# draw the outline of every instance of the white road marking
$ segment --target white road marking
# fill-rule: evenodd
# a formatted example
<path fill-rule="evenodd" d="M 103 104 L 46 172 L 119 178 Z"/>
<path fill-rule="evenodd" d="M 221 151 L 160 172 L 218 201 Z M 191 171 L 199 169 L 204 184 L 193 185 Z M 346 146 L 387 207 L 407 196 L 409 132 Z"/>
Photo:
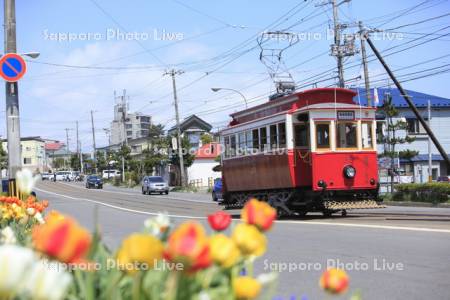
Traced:
<path fill-rule="evenodd" d="M 173 200 L 177 200 L 181 201 L 198 203 L 215 204 L 207 201 L 196 200 L 183 198 L 167 196 L 161 196 L 163 197 L 158 197 L 160 198 Z M 140 195 L 139 193 L 131 193 L 116 191 L 107 190 L 99 189 L 90 189 L 90 191 L 101 192 L 113 193 L 116 194 L 129 195 L 133 196 Z M 80 189 L 86 190 L 87 189 L 80 186 L 70 184 L 62 182 L 57 182 L 59 183 L 67 186 L 74 187 Z"/>
<path fill-rule="evenodd" d="M 444 229 L 413 227 L 392 226 L 386 225 L 359 224 L 341 223 L 326 222 L 314 221 L 297 221 L 281 220 L 277 220 L 276 223 L 283 224 L 293 224 L 314 225 L 335 226 L 376 229 L 395 230 L 413 231 L 420 232 L 448 233 L 450 233 L 450 230 Z M 81 198 L 73 197 L 37 188 L 34 188 L 38 191 L 49 194 L 70 199 L 75 200 L 83 201 L 96 204 L 115 209 L 133 213 L 155 216 L 160 213 L 156 213 L 138 210 L 130 209 L 110 204 L 95 200 L 85 198 Z M 208 218 L 206 217 L 202 217 L 181 215 L 177 215 L 169 214 L 168 216 L 172 218 L 193 219 L 198 219 L 203 220 Z"/>

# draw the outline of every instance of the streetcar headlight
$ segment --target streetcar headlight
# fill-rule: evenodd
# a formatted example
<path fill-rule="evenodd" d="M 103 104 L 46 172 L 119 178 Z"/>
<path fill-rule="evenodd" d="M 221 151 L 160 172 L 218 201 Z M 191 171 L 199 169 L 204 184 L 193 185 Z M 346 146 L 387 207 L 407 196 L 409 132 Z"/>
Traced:
<path fill-rule="evenodd" d="M 354 178 L 356 174 L 356 169 L 352 166 L 346 166 L 344 169 L 344 173 L 345 177 L 349 178 L 350 179 Z"/>

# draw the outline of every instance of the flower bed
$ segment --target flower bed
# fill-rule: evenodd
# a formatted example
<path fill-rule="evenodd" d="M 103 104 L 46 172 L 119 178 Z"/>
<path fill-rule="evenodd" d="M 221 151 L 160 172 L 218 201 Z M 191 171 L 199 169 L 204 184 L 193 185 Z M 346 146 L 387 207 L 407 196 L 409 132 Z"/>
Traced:
<path fill-rule="evenodd" d="M 90 233 L 69 216 L 52 211 L 42 217 L 48 204 L 45 200 L 39 203 L 33 196 L 23 200 L 15 198 L 1 197 L 0 202 L 1 215 L 0 224 L 1 233 L 0 248 L 0 299 L 37 299 L 48 300 L 71 299 L 166 299 L 171 300 L 194 299 L 203 300 L 226 299 L 272 299 L 277 280 L 276 274 L 253 274 L 253 262 L 265 253 L 267 248 L 266 232 L 273 226 L 276 214 L 275 210 L 267 204 L 253 199 L 249 201 L 242 211 L 240 223 L 233 224 L 229 214 L 221 212 L 208 216 L 209 230 L 199 223 L 190 221 L 173 227 L 167 215 L 163 214 L 145 221 L 142 231 L 133 233 L 124 239 L 117 250 L 109 250 L 102 241 L 99 232 Z M 320 286 L 331 294 L 341 294 L 347 290 L 349 281 L 346 272 L 339 270 L 328 270 L 321 277 Z"/>

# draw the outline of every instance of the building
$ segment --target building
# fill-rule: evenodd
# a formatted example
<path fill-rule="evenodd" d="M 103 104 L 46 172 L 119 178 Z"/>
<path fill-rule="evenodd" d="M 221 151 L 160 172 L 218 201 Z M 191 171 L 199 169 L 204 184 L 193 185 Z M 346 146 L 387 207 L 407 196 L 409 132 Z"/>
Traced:
<path fill-rule="evenodd" d="M 183 137 L 186 136 L 188 137 L 192 150 L 196 150 L 202 146 L 201 136 L 206 133 L 210 133 L 213 126 L 195 115 L 191 115 L 191 116 L 183 120 L 180 124 L 180 130 Z M 177 131 L 177 127 L 175 126 L 168 130 L 168 135 L 176 135 Z"/>
<path fill-rule="evenodd" d="M 144 138 L 148 136 L 151 123 L 151 116 L 138 113 L 129 113 L 127 110 L 127 105 L 122 103 L 114 105 L 114 119 L 111 123 L 111 135 L 109 143 L 111 145 L 121 144 L 128 140 L 135 139 Z"/>
<path fill-rule="evenodd" d="M 45 146 L 45 141 L 41 137 L 35 136 L 37 137 L 27 137 L 21 138 L 21 148 L 22 168 L 30 170 L 35 173 L 41 173 L 47 171 L 47 166 Z M 8 152 L 7 141 L 2 139 L 2 146 L 5 151 Z"/>
<path fill-rule="evenodd" d="M 195 153 L 195 159 L 192 165 L 187 169 L 188 179 L 189 184 L 193 186 L 200 187 L 210 187 L 213 185 L 214 179 L 221 177 L 221 172 L 217 172 L 212 169 L 221 163 L 216 161 L 216 159 L 221 153 L 221 147 L 220 143 L 215 142 L 210 144 L 202 145 Z"/>
<path fill-rule="evenodd" d="M 446 176 L 450 172 L 435 146 L 431 142 L 432 165 L 432 169 L 429 171 L 428 162 L 428 148 L 429 138 L 425 131 L 404 99 L 397 88 L 378 88 L 379 102 L 376 106 L 381 107 L 389 93 L 392 97 L 392 102 L 399 112 L 399 116 L 394 121 L 402 120 L 407 122 L 407 130 L 397 130 L 396 135 L 402 138 L 406 136 L 414 137 L 416 139 L 411 143 L 400 144 L 396 145 L 396 151 L 409 150 L 417 151 L 418 155 L 410 159 L 401 159 L 395 163 L 399 168 L 402 175 L 409 176 L 416 182 L 426 182 L 430 174 L 435 181 L 439 176 Z M 428 123 L 434 133 L 444 149 L 450 154 L 450 99 L 445 98 L 409 90 L 405 90 L 423 117 Z M 383 142 L 387 126 L 385 117 L 381 111 L 377 114 L 377 128 L 378 152 L 383 153 L 386 146 Z M 360 94 L 355 97 L 354 101 L 363 105 L 367 105 L 365 90 L 361 88 L 357 90 Z M 428 101 L 430 101 L 431 111 L 431 120 L 428 120 Z M 370 93 L 373 95 L 373 88 Z"/>

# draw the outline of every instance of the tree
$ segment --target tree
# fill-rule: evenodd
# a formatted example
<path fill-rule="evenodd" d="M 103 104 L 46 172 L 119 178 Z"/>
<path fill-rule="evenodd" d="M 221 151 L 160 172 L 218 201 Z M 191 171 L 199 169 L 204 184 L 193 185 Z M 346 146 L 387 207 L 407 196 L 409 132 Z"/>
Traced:
<path fill-rule="evenodd" d="M 80 157 L 78 153 L 71 155 L 70 160 L 70 166 L 72 170 L 81 170 Z"/>
<path fill-rule="evenodd" d="M 65 162 L 64 158 L 58 157 L 59 158 L 54 158 L 52 164 L 54 169 L 59 169 L 63 167 L 64 167 L 65 163 Z"/>
<path fill-rule="evenodd" d="M 202 144 L 203 145 L 209 144 L 213 142 L 213 138 L 210 134 L 206 133 L 203 133 L 200 137 Z"/>
<path fill-rule="evenodd" d="M 8 156 L 5 150 L 1 144 L 0 147 L 0 178 L 2 175 L 2 170 L 7 169 L 8 167 Z"/>
<path fill-rule="evenodd" d="M 399 112 L 392 103 L 392 97 L 389 93 L 385 95 L 385 100 L 381 108 L 384 113 L 386 117 L 387 125 L 387 135 L 385 138 L 385 142 L 386 146 L 384 152 L 381 156 L 388 157 L 391 159 L 390 178 L 391 193 L 393 190 L 394 184 L 395 166 L 394 162 L 395 158 L 400 158 L 400 154 L 396 150 L 396 145 L 400 144 L 411 143 L 416 139 L 407 135 L 403 137 L 398 135 L 397 132 L 400 130 L 407 130 L 407 123 L 402 120 L 394 120 L 399 116 Z M 412 155 L 414 151 L 406 150 L 407 151 L 402 151 L 404 155 Z"/>
<path fill-rule="evenodd" d="M 160 137 L 164 136 L 164 125 L 160 124 L 155 125 L 151 124 L 149 128 L 149 132 L 148 136 L 150 139 L 151 142 L 154 139 L 160 138 Z"/>

